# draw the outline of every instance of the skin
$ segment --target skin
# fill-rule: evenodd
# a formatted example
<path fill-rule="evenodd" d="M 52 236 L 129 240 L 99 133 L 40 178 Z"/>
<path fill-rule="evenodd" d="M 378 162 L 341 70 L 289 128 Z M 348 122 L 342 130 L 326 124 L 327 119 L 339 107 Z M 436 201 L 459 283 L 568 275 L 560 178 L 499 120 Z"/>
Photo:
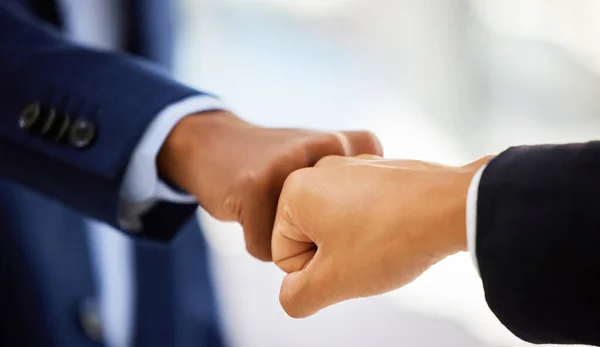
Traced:
<path fill-rule="evenodd" d="M 271 260 L 271 237 L 278 201 L 284 181 L 293 172 L 299 169 L 312 166 L 325 156 L 332 155 L 350 156 L 367 153 L 380 155 L 382 151 L 378 140 L 371 132 L 325 132 L 302 129 L 274 129 L 257 126 L 244 121 L 232 113 L 223 111 L 212 111 L 185 117 L 173 129 L 159 152 L 157 164 L 160 175 L 195 196 L 200 205 L 211 215 L 221 221 L 237 221 L 243 226 L 247 250 L 256 258 L 266 261 Z"/>
<path fill-rule="evenodd" d="M 291 316 L 297 318 L 307 317 L 326 307 L 345 300 L 381 294 L 401 287 L 413 281 L 432 265 L 452 254 L 466 250 L 466 198 L 471 179 L 480 167 L 492 158 L 486 157 L 463 167 L 453 167 L 417 161 L 383 159 L 376 156 L 361 156 L 356 158 L 328 157 L 318 162 L 315 167 L 296 171 L 286 180 L 279 202 L 272 240 L 273 261 L 288 274 L 283 281 L 280 293 L 280 301 L 285 311 Z"/>

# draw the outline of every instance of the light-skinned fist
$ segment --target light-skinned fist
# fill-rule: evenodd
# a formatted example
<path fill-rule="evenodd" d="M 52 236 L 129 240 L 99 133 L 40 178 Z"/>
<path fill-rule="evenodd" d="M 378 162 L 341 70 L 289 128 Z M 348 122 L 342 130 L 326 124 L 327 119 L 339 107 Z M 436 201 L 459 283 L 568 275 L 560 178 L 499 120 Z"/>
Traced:
<path fill-rule="evenodd" d="M 290 316 L 298 318 L 309 316 L 328 306 L 345 300 L 381 294 L 401 287 L 411 282 L 432 265 L 449 255 L 466 249 L 465 205 L 468 187 L 474 174 L 489 158 L 485 158 L 464 167 L 452 167 L 417 161 L 383 159 L 377 156 L 363 156 L 347 158 L 333 156 L 322 159 L 315 167 L 296 171 L 286 179 L 279 201 L 272 239 L 273 261 L 288 274 L 281 285 L 280 302 Z"/>

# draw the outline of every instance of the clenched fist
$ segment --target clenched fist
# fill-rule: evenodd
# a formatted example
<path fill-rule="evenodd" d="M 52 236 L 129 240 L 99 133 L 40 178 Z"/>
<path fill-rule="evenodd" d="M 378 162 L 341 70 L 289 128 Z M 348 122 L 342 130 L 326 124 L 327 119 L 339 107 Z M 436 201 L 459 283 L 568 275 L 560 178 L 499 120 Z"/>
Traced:
<path fill-rule="evenodd" d="M 253 255 L 262 260 L 271 260 L 271 236 L 277 204 L 283 183 L 289 174 L 299 169 L 312 166 L 323 157 L 330 155 L 355 155 L 364 153 L 381 154 L 381 148 L 377 138 L 369 132 L 325 132 L 297 129 L 269 129 L 247 123 L 229 112 L 215 111 L 186 117 L 177 124 L 167 139 L 158 156 L 158 167 L 161 175 L 194 195 L 200 204 L 209 214 L 222 221 L 237 221 L 243 226 L 247 249 Z"/>
<path fill-rule="evenodd" d="M 474 174 L 490 158 L 485 158 L 464 167 L 450 167 L 417 161 L 387 160 L 373 156 L 354 158 L 329 157 L 322 160 L 314 167 L 295 172 L 286 180 L 279 202 L 272 240 L 273 260 L 287 274 L 281 287 L 280 302 L 291 317 L 306 317 L 332 304 L 349 299 L 370 296 L 390 291 L 410 283 L 432 265 L 449 255 L 466 249 L 465 210 L 468 187 Z"/>

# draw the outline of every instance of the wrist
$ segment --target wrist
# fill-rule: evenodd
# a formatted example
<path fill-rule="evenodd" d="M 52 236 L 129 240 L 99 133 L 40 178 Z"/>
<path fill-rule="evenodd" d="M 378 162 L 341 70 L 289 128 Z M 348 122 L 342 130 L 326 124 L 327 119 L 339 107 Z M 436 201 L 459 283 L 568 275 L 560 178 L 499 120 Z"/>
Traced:
<path fill-rule="evenodd" d="M 189 192 L 197 191 L 198 182 L 204 181 L 202 175 L 207 173 L 209 166 L 219 162 L 215 156 L 223 156 L 219 148 L 219 143 L 227 142 L 227 128 L 236 125 L 248 124 L 230 112 L 224 111 L 207 111 L 189 115 L 181 119 L 170 132 L 159 152 L 157 158 L 158 173 L 162 177 Z M 198 163 L 205 169 L 200 170 Z"/>
<path fill-rule="evenodd" d="M 494 157 L 490 155 L 481 158 L 465 166 L 457 168 L 456 179 L 455 177 L 453 197 L 455 201 L 454 203 L 456 207 L 455 218 L 451 224 L 453 227 L 450 231 L 456 252 L 464 251 L 468 251 L 467 230 L 467 220 L 466 222 L 468 192 L 472 181 L 476 173 Z"/>
<path fill-rule="evenodd" d="M 468 191 L 472 180 L 479 169 L 492 159 L 492 156 L 487 156 L 465 166 L 449 168 L 449 170 L 440 174 L 439 180 L 440 194 L 437 198 L 441 207 L 437 227 L 438 233 L 444 233 L 435 237 L 439 241 L 438 248 L 442 250 L 442 255 L 445 256 L 468 250 L 466 216 Z"/>

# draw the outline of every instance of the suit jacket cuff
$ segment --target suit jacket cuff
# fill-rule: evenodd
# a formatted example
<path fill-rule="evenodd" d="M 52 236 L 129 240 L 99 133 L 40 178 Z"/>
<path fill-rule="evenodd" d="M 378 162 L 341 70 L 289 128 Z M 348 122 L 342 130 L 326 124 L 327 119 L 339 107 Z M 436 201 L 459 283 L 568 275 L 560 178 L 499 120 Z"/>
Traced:
<path fill-rule="evenodd" d="M 159 202 L 166 202 L 184 204 L 194 204 L 195 200 L 193 196 L 173 188 L 160 179 L 157 171 L 156 160 L 159 151 L 168 135 L 175 125 L 184 117 L 195 113 L 226 108 L 220 100 L 206 95 L 194 95 L 172 104 L 161 110 L 149 126 L 135 149 L 127 167 L 121 188 L 118 212 L 118 220 L 121 227 L 132 232 L 143 228 L 142 216 L 155 206 Z"/>

